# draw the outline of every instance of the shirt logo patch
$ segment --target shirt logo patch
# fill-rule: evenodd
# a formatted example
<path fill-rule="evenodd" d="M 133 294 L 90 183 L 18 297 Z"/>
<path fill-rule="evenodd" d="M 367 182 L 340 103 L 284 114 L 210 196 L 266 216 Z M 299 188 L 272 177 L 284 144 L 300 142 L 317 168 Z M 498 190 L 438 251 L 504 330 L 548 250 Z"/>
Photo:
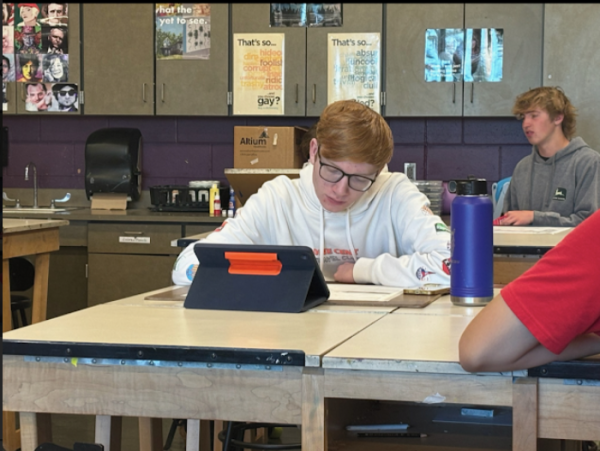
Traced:
<path fill-rule="evenodd" d="M 559 188 L 556 188 L 553 198 L 553 200 L 564 201 L 566 200 L 567 193 L 567 189 L 565 188 L 557 187 Z"/>
<path fill-rule="evenodd" d="M 419 280 L 423 280 L 425 278 L 429 275 L 434 274 L 433 272 L 429 271 L 428 272 L 425 268 L 421 267 L 422 268 L 418 268 L 416 272 L 416 276 Z"/>
<path fill-rule="evenodd" d="M 442 223 L 436 223 L 435 225 L 435 229 L 437 233 L 441 232 L 445 232 L 450 233 L 450 231 L 446 225 Z"/>
<path fill-rule="evenodd" d="M 443 261 L 442 268 L 445 274 L 450 275 L 451 273 L 451 260 L 449 259 L 444 259 Z"/>

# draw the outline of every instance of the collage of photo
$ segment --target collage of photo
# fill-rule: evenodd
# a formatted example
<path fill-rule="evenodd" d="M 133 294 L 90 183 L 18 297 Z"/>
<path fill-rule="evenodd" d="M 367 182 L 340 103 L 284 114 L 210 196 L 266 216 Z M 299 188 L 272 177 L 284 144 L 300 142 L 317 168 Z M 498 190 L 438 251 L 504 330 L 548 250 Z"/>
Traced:
<path fill-rule="evenodd" d="M 69 83 L 69 55 L 68 44 L 69 16 L 67 3 L 3 3 L 2 32 L 3 36 L 2 77 L 3 83 L 10 82 L 44 84 Z M 6 101 L 5 94 L 7 88 L 3 85 L 3 105 Z"/>

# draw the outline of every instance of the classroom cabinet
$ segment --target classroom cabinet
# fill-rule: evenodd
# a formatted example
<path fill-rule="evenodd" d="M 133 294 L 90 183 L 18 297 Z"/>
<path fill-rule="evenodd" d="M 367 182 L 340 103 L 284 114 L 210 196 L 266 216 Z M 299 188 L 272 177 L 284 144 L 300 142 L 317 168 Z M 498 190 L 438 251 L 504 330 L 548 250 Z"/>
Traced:
<path fill-rule="evenodd" d="M 68 83 L 77 84 L 80 91 L 81 89 L 81 49 L 80 4 L 74 3 L 68 3 L 68 27 L 66 27 L 68 43 Z M 52 115 L 61 114 L 67 114 L 72 115 L 81 114 L 82 108 L 79 106 L 76 112 L 61 113 L 53 111 L 28 111 L 26 108 L 26 97 L 27 93 L 26 88 L 27 83 L 21 82 L 8 82 L 6 85 L 6 91 L 7 109 L 2 114 Z M 16 52 L 14 55 L 14 71 L 16 76 L 19 56 Z M 47 49 L 46 47 L 47 43 L 45 37 L 42 37 L 43 49 L 41 55 L 46 55 Z M 42 60 L 39 69 L 39 73 L 43 73 L 44 65 Z M 14 3 L 15 8 L 18 8 L 18 4 Z M 56 103 L 56 98 L 52 100 Z"/>
<path fill-rule="evenodd" d="M 340 33 L 380 33 L 380 44 L 383 40 L 382 32 L 383 14 L 382 4 L 352 3 L 345 3 L 343 7 L 343 21 L 341 27 L 307 27 L 307 47 L 306 70 L 307 77 L 306 108 L 306 116 L 319 116 L 328 103 L 328 77 L 332 75 L 328 74 L 328 35 Z M 380 67 L 381 72 L 381 60 Z"/>
<path fill-rule="evenodd" d="M 111 4 L 83 4 L 83 39 L 85 114 L 120 115 L 154 115 L 154 4 Z"/>
<path fill-rule="evenodd" d="M 176 259 L 181 249 L 171 246 L 171 241 L 181 238 L 182 224 L 101 223 L 89 223 L 88 228 L 88 307 L 172 285 L 171 272 Z"/>
<path fill-rule="evenodd" d="M 386 100 L 385 115 L 390 116 L 510 116 L 515 96 L 541 84 L 543 18 L 544 4 L 386 4 Z M 498 82 L 425 82 L 425 61 L 426 29 L 449 29 L 451 28 L 475 29 L 484 28 L 503 29 L 502 79 Z"/>
<path fill-rule="evenodd" d="M 270 4 L 232 4 L 232 34 L 241 33 L 258 33 L 262 34 L 277 33 L 284 34 L 284 95 L 285 101 L 284 116 L 319 116 L 328 103 L 328 33 L 382 33 L 382 4 L 343 4 L 342 26 L 336 27 L 270 27 Z"/>
<path fill-rule="evenodd" d="M 594 149 L 600 152 L 600 129 L 597 124 L 600 113 L 600 85 L 597 80 L 600 69 L 600 53 L 597 48 L 600 37 L 600 5 L 596 3 L 590 4 L 545 4 L 544 35 L 543 86 L 560 86 L 578 111 L 576 135 L 580 136 Z"/>
<path fill-rule="evenodd" d="M 84 36 L 83 54 L 85 59 L 85 114 L 126 115 L 201 115 L 224 116 L 228 114 L 227 93 L 228 89 L 229 4 L 211 4 L 210 27 L 203 30 L 210 42 L 210 59 L 155 59 L 155 15 L 154 4 L 85 4 L 83 8 Z"/>
<path fill-rule="evenodd" d="M 232 8 L 232 40 L 237 33 L 284 34 L 284 66 L 283 70 L 284 82 L 284 116 L 306 116 L 306 110 L 305 102 L 306 90 L 306 27 L 270 27 L 270 3 L 257 3 L 241 4 L 233 3 Z"/>
<path fill-rule="evenodd" d="M 160 59 L 156 61 L 156 115 L 201 115 L 228 116 L 229 20 L 229 4 L 210 3 L 210 28 L 204 31 L 210 41 L 210 59 L 170 60 Z"/>

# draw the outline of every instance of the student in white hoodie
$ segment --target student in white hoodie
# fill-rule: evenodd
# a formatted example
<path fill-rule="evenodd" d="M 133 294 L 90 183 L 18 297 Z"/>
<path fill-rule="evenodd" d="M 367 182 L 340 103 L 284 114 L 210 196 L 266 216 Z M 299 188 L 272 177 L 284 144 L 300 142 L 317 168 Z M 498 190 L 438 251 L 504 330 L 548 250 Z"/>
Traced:
<path fill-rule="evenodd" d="M 292 180 L 283 175 L 264 184 L 256 194 L 250 197 L 243 208 L 238 209 L 235 218 L 230 218 L 202 242 L 309 246 L 313 249 L 326 280 L 347 283 L 368 283 L 404 287 L 421 286 L 424 282 L 450 284 L 450 232 L 441 219 L 430 212 L 428 200 L 403 173 L 389 173 L 387 166 L 393 154 L 393 138 L 390 128 L 381 115 L 356 101 L 346 100 L 330 104 L 323 112 L 317 125 L 316 138 L 311 140 L 309 161 L 302 170 L 299 179 Z M 191 243 L 179 256 L 173 270 L 173 282 L 178 285 L 190 284 L 198 264 L 193 248 L 197 243 Z"/>

